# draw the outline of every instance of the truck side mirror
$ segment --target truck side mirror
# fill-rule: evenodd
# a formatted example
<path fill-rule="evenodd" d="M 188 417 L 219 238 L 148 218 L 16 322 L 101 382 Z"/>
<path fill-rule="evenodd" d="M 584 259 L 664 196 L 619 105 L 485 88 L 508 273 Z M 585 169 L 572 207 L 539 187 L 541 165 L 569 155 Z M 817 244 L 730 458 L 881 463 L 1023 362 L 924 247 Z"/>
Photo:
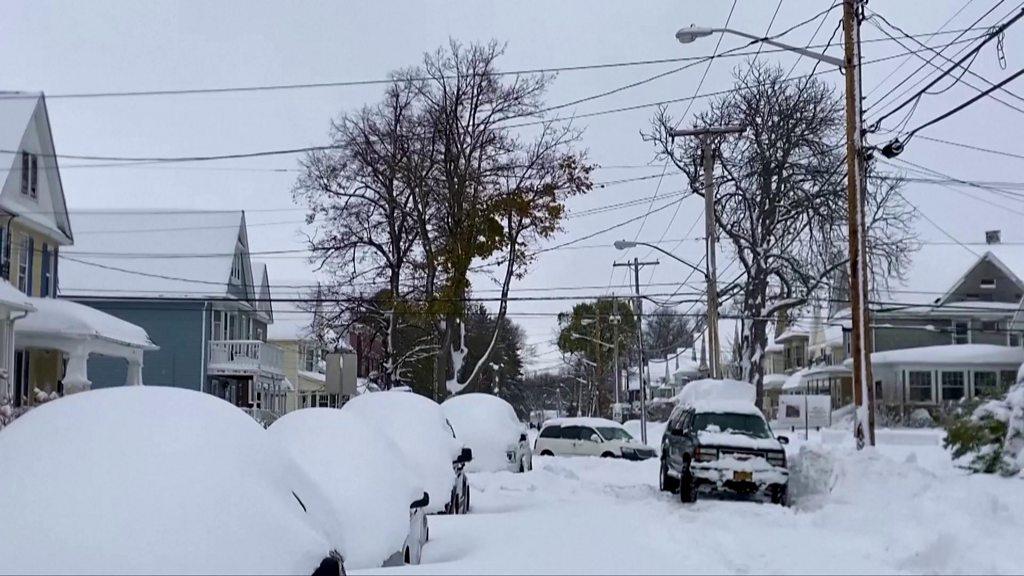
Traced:
<path fill-rule="evenodd" d="M 473 459 L 472 452 L 471 448 L 463 448 L 460 454 L 455 462 L 458 464 L 464 464 L 469 462 Z"/>
<path fill-rule="evenodd" d="M 783 445 L 785 445 L 789 444 L 789 438 L 786 436 L 777 436 L 776 438 L 779 443 Z"/>
<path fill-rule="evenodd" d="M 424 492 L 421 498 L 412 502 L 409 509 L 415 509 L 424 508 L 429 505 L 430 500 L 428 492 Z"/>

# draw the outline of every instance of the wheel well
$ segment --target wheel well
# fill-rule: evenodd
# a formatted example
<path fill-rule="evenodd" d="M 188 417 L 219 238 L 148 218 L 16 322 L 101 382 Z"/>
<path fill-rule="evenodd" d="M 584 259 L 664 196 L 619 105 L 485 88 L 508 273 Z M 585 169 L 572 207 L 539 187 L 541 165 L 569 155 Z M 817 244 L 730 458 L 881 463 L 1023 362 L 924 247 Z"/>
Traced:
<path fill-rule="evenodd" d="M 409 547 L 406 547 L 404 551 L 404 560 L 405 564 L 410 564 L 411 562 L 411 553 Z"/>
<path fill-rule="evenodd" d="M 549 450 L 542 450 L 540 453 L 541 456 L 553 456 L 553 453 Z"/>
<path fill-rule="evenodd" d="M 607 458 L 611 458 L 615 457 L 615 454 L 611 452 L 607 451 L 603 453 L 602 453 L 601 457 Z"/>

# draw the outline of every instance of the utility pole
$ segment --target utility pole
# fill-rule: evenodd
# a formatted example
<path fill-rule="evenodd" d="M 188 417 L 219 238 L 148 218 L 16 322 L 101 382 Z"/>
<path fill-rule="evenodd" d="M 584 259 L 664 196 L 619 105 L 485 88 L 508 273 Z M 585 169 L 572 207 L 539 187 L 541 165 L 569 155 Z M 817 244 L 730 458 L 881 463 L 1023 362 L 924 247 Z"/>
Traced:
<path fill-rule="evenodd" d="M 707 343 L 710 348 L 709 372 L 711 378 L 721 378 L 719 337 L 718 332 L 718 305 L 716 247 L 716 237 L 715 192 L 713 179 L 714 167 L 714 136 L 741 133 L 745 129 L 741 126 L 715 126 L 705 128 L 685 130 L 670 130 L 669 135 L 673 138 L 680 136 L 697 136 L 702 147 L 704 180 L 706 257 L 707 269 L 706 274 L 707 290 Z"/>
<path fill-rule="evenodd" d="M 870 358 L 872 350 L 868 301 L 868 271 L 866 249 L 865 192 L 865 162 L 863 141 L 860 63 L 860 24 L 863 18 L 863 0 L 843 0 L 844 56 L 844 67 L 846 83 L 846 133 L 848 228 L 851 312 L 852 320 L 851 349 L 853 360 L 853 391 L 856 405 L 854 432 L 858 448 L 875 445 L 874 390 Z"/>
<path fill-rule="evenodd" d="M 645 354 L 643 336 L 643 312 L 639 273 L 644 266 L 651 266 L 658 265 L 659 261 L 649 261 L 641 262 L 638 258 L 634 258 L 632 262 L 613 263 L 613 267 L 632 267 L 634 275 L 634 284 L 636 300 L 637 332 L 637 338 L 639 349 L 639 363 L 641 418 L 641 440 L 645 445 L 647 441 L 647 419 L 646 408 L 647 382 L 645 369 L 647 364 Z"/>
<path fill-rule="evenodd" d="M 615 407 L 621 411 L 620 398 L 619 394 L 621 373 L 619 359 L 619 327 L 620 319 L 617 308 L 618 298 L 613 298 L 613 312 L 610 321 L 613 331 L 613 352 L 614 376 L 614 397 Z M 614 408 L 612 411 L 614 416 Z"/>

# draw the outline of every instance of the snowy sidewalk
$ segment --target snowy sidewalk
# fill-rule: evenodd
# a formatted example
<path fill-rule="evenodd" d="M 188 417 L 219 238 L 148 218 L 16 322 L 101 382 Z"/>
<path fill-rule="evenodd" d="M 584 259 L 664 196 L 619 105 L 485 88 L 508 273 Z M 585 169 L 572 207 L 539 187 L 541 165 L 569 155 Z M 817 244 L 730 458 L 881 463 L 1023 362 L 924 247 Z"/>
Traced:
<path fill-rule="evenodd" d="M 707 498 L 689 507 L 657 489 L 658 461 L 637 463 L 595 458 L 536 458 L 534 471 L 524 475 L 501 473 L 472 475 L 474 509 L 469 516 L 430 517 L 431 540 L 425 548 L 423 564 L 380 573 L 707 573 L 964 572 L 1017 573 L 1024 564 L 1024 549 L 1019 542 L 1024 530 L 1024 481 L 966 475 L 952 466 L 939 445 L 880 446 L 876 454 L 857 453 L 844 446 L 824 448 L 826 456 L 817 459 L 834 472 L 811 483 L 827 493 L 799 497 L 791 510 L 754 502 Z"/>

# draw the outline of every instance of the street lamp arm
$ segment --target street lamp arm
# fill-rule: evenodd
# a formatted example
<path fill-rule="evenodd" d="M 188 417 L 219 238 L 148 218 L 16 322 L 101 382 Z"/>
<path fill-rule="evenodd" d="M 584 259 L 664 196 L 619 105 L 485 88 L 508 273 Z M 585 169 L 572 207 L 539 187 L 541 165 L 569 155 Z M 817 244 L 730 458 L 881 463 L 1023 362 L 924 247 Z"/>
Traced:
<path fill-rule="evenodd" d="M 791 45 L 766 37 L 756 35 L 728 28 L 705 28 L 691 27 L 679 29 L 675 37 L 682 43 L 692 42 L 695 38 L 709 35 L 713 33 L 727 33 L 746 38 L 785 50 L 803 55 L 809 58 L 839 67 L 844 66 L 844 60 L 803 48 Z"/>
<path fill-rule="evenodd" d="M 645 246 L 660 252 L 665 255 L 679 262 L 700 274 L 707 280 L 707 272 L 686 261 L 662 248 L 653 244 L 642 242 L 633 242 L 633 244 Z"/>
<path fill-rule="evenodd" d="M 593 342 L 599 344 L 613 350 L 614 345 L 598 340 L 594 338 L 583 335 L 576 333 L 571 333 L 570 336 L 575 339 L 581 339 Z"/>

